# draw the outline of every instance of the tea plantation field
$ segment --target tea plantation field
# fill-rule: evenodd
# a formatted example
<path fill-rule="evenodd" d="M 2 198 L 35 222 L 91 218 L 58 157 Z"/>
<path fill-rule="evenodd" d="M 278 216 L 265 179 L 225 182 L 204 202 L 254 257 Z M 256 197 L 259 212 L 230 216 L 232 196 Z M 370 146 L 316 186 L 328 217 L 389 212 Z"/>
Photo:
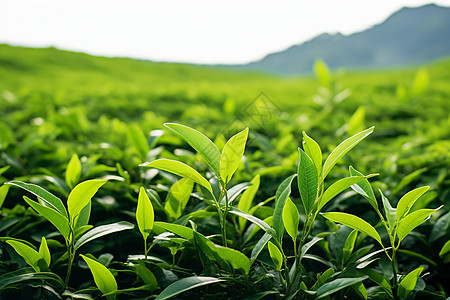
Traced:
<path fill-rule="evenodd" d="M 450 59 L 438 61 L 425 65 L 393 70 L 338 70 L 330 72 L 323 61 L 316 61 L 313 76 L 282 77 L 203 66 L 98 57 L 51 48 L 33 49 L 0 44 L 0 298 L 50 299 L 165 299 L 445 299 L 450 296 L 448 269 L 450 265 Z"/>

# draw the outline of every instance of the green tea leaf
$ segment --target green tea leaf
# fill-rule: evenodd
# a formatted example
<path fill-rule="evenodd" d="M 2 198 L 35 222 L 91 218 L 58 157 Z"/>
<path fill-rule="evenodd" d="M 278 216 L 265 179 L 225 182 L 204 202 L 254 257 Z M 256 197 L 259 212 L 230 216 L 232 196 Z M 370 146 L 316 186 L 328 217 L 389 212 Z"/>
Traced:
<path fill-rule="evenodd" d="M 378 204 L 372 188 L 367 178 L 351 186 L 352 189 L 357 193 L 361 195 L 366 199 L 367 199 L 372 206 L 377 212 L 378 210 Z M 364 176 L 363 174 L 355 169 L 351 166 L 350 165 L 349 170 L 350 176 Z"/>
<path fill-rule="evenodd" d="M 75 218 L 79 215 L 81 211 L 89 202 L 101 186 L 105 184 L 108 180 L 87 180 L 75 186 L 73 190 L 70 193 L 67 202 L 68 210 L 70 218 L 70 223 L 74 224 Z"/>
<path fill-rule="evenodd" d="M 76 183 L 78 183 L 79 180 L 81 175 L 81 163 L 77 154 L 73 154 L 68 164 L 66 171 L 65 180 L 70 189 L 72 189 Z"/>
<path fill-rule="evenodd" d="M 76 217 L 75 227 L 74 225 L 75 232 L 80 228 L 88 225 L 91 213 L 92 201 L 89 201 L 87 205 L 82 209 L 78 217 L 77 219 Z"/>
<path fill-rule="evenodd" d="M 112 273 L 102 264 L 93 259 L 90 258 L 83 255 L 79 255 L 85 260 L 91 271 L 94 278 L 94 281 L 98 288 L 103 294 L 112 293 L 116 293 L 118 288 L 117 287 L 117 283 Z M 111 299 L 115 299 L 115 295 L 111 295 L 106 298 Z"/>
<path fill-rule="evenodd" d="M 364 274 L 368 276 L 370 280 L 374 282 L 378 285 L 391 297 L 393 296 L 392 288 L 391 287 L 390 283 L 383 275 L 371 268 L 366 268 L 362 270 L 359 270 L 359 272 Z"/>
<path fill-rule="evenodd" d="M 240 165 L 243 154 L 244 154 L 245 146 L 248 136 L 248 130 L 250 129 L 246 128 L 229 139 L 225 145 L 223 149 L 222 154 L 220 160 L 220 177 L 225 185 L 229 182 L 231 178 Z"/>
<path fill-rule="evenodd" d="M 166 288 L 157 296 L 155 300 L 162 300 L 169 299 L 194 288 L 223 281 L 222 279 L 218 279 L 213 277 L 208 277 L 192 276 L 194 277 L 189 277 L 181 279 L 171 284 Z"/>
<path fill-rule="evenodd" d="M 4 183 L 6 184 L 13 185 L 21 188 L 37 196 L 40 202 L 43 206 L 51 208 L 57 211 L 66 218 L 69 218 L 65 207 L 63 203 L 60 199 L 44 189 L 34 184 L 25 183 L 20 181 L 14 181 L 16 180 Z"/>
<path fill-rule="evenodd" d="M 309 214 L 312 208 L 317 196 L 318 188 L 318 178 L 317 171 L 312 161 L 304 151 L 299 148 L 299 158 L 298 173 L 298 184 L 299 190 L 301 197 L 302 202 L 306 213 Z"/>
<path fill-rule="evenodd" d="M 279 186 L 276 191 L 275 206 L 273 214 L 273 226 L 272 226 L 276 233 L 276 238 L 280 243 L 284 232 L 284 226 L 282 218 L 282 213 L 285 203 L 287 199 L 291 193 L 291 185 L 294 178 L 297 174 L 294 174 L 285 179 Z"/>
<path fill-rule="evenodd" d="M 32 200 L 25 196 L 23 197 L 27 204 L 28 204 L 42 216 L 54 225 L 67 241 L 69 238 L 70 228 L 68 219 L 59 212 L 54 209 L 44 206 Z"/>
<path fill-rule="evenodd" d="M 314 299 L 320 299 L 330 295 L 342 289 L 353 285 L 361 282 L 367 279 L 369 277 L 367 276 L 361 276 L 363 277 L 349 278 L 338 278 L 330 282 L 326 283 L 317 289 L 316 294 L 316 298 Z"/>
<path fill-rule="evenodd" d="M 380 189 L 379 191 L 381 195 L 385 216 L 388 222 L 388 225 L 390 233 L 392 233 L 397 223 L 397 215 L 396 211 L 397 209 L 392 207 L 389 201 L 384 195 Z"/>
<path fill-rule="evenodd" d="M 442 256 L 448 253 L 449 251 L 450 253 L 450 240 L 446 242 L 442 248 L 439 253 L 439 256 Z"/>
<path fill-rule="evenodd" d="M 240 211 L 247 213 L 249 213 L 249 211 L 252 205 L 253 200 L 259 188 L 260 184 L 260 176 L 256 175 L 250 182 L 252 185 L 248 188 L 244 192 L 239 200 L 237 207 Z M 247 220 L 244 218 L 239 218 L 239 227 L 241 231 L 244 230 Z"/>
<path fill-rule="evenodd" d="M 4 185 L 0 186 L 0 210 L 8 193 L 10 186 L 11 185 Z"/>
<path fill-rule="evenodd" d="M 97 226 L 87 232 L 76 241 L 75 246 L 75 250 L 76 250 L 83 245 L 93 240 L 103 236 L 106 235 L 117 232 L 125 230 L 133 229 L 134 225 L 128 222 L 124 221 L 120 221 L 115 223 L 104 225 Z"/>
<path fill-rule="evenodd" d="M 319 59 L 315 61 L 314 66 L 314 72 L 321 85 L 327 87 L 330 85 L 331 79 L 331 74 L 328 68 L 328 67 L 324 61 L 320 59 Z"/>
<path fill-rule="evenodd" d="M 283 221 L 286 232 L 290 235 L 294 242 L 295 243 L 297 236 L 298 232 L 299 220 L 299 214 L 296 205 L 288 198 L 286 201 L 283 211 Z"/>
<path fill-rule="evenodd" d="M 307 135 L 305 131 L 302 132 L 303 136 L 303 149 L 307 156 L 311 158 L 313 162 L 317 172 L 318 176 L 320 176 L 322 169 L 322 152 L 320 147 L 316 141 L 315 141 Z"/>
<path fill-rule="evenodd" d="M 277 270 L 280 271 L 282 267 L 283 259 L 282 253 L 281 252 L 273 243 L 269 241 L 268 244 L 268 248 L 270 256 L 275 265 Z"/>
<path fill-rule="evenodd" d="M 421 209 L 414 212 L 413 212 L 405 217 L 401 220 L 400 220 L 397 231 L 397 235 L 400 243 L 412 230 L 413 230 L 417 227 L 425 222 L 429 217 L 432 214 L 441 208 L 442 206 L 436 209 Z"/>
<path fill-rule="evenodd" d="M 358 231 L 357 230 L 353 230 L 348 236 L 345 242 L 343 250 L 342 263 L 343 264 L 345 264 L 349 258 L 353 251 L 357 236 Z"/>
<path fill-rule="evenodd" d="M 413 96 L 418 96 L 428 89 L 430 80 L 428 72 L 424 69 L 420 69 L 416 74 L 412 83 L 411 90 Z"/>
<path fill-rule="evenodd" d="M 423 267 L 419 267 L 409 273 L 402 278 L 399 284 L 398 295 L 401 299 L 406 299 L 408 295 L 415 287 L 419 276 L 423 270 Z"/>
<path fill-rule="evenodd" d="M 194 129 L 184 125 L 173 123 L 166 123 L 163 125 L 175 132 L 178 136 L 182 138 L 200 154 L 218 177 L 220 178 L 220 163 L 221 155 L 217 147 L 210 139 L 200 132 Z"/>
<path fill-rule="evenodd" d="M 362 219 L 356 216 L 350 214 L 338 212 L 330 212 L 326 213 L 322 213 L 322 216 L 332 221 L 337 222 L 364 233 L 373 238 L 377 241 L 382 245 L 381 238 L 375 228 L 368 223 Z"/>
<path fill-rule="evenodd" d="M 430 187 L 429 186 L 425 186 L 413 190 L 404 195 L 399 201 L 397 205 L 397 219 L 399 220 L 408 214 L 411 208 L 419 197 L 423 195 Z"/>
<path fill-rule="evenodd" d="M 363 176 L 351 176 L 353 177 L 349 177 L 342 179 L 341 179 L 331 185 L 324 193 L 320 199 L 318 203 L 317 210 L 319 211 L 330 201 L 337 195 L 354 184 L 362 181 L 367 178 Z"/>
<path fill-rule="evenodd" d="M 304 245 L 302 247 L 300 253 L 300 261 L 306 254 L 309 249 L 318 242 L 324 239 L 320 237 L 314 237 L 313 239 Z"/>
<path fill-rule="evenodd" d="M 181 225 L 163 222 L 159 222 L 158 221 L 154 222 L 154 228 L 161 228 L 167 231 L 169 231 L 182 237 L 188 240 L 192 243 L 194 243 L 194 237 L 193 230 L 187 227 Z"/>
<path fill-rule="evenodd" d="M 236 208 L 232 207 L 228 212 L 239 216 L 255 224 L 265 231 L 266 232 L 267 232 L 270 234 L 274 234 L 273 229 L 266 223 L 262 220 L 254 216 L 247 213 L 243 212 Z"/>
<path fill-rule="evenodd" d="M 365 130 L 345 140 L 336 147 L 330 154 L 327 158 L 324 164 L 323 169 L 323 179 L 325 179 L 328 174 L 341 157 L 342 157 L 355 146 L 366 137 L 374 131 L 374 126 L 370 128 Z"/>
<path fill-rule="evenodd" d="M 50 281 L 57 286 L 62 289 L 64 289 L 64 283 L 60 277 L 54 273 L 50 272 L 42 272 L 36 273 L 32 268 L 23 268 L 18 270 L 6 273 L 0 276 L 0 291 L 7 287 L 7 286 L 21 282 L 32 280 L 36 280 L 43 281 L 41 280 Z"/>
<path fill-rule="evenodd" d="M 234 249 L 221 246 L 217 245 L 213 245 L 215 246 L 214 251 L 224 260 L 225 260 L 231 264 L 234 269 L 243 270 L 244 274 L 248 274 L 249 272 L 250 266 L 250 262 L 248 258 L 242 253 Z"/>
<path fill-rule="evenodd" d="M 140 166 L 146 167 L 155 168 L 175 174 L 182 177 L 190 179 L 207 189 L 214 198 L 214 194 L 211 186 L 209 182 L 195 170 L 189 166 L 181 162 L 173 160 L 165 159 L 159 159 L 154 161 L 141 164 Z"/>
<path fill-rule="evenodd" d="M 146 159 L 149 148 L 148 144 L 147 139 L 141 128 L 136 124 L 132 124 L 128 126 L 128 137 L 132 144 L 135 150 L 142 160 Z"/>
<path fill-rule="evenodd" d="M 257 243 L 254 247 L 251 253 L 250 261 L 250 265 L 252 265 L 260 253 L 261 252 L 272 237 L 273 236 L 268 233 L 265 233 L 262 237 Z"/>
<path fill-rule="evenodd" d="M 51 255 L 45 237 L 42 237 L 40 246 L 39 251 L 39 253 L 45 261 L 48 267 L 50 266 L 51 260 Z"/>
<path fill-rule="evenodd" d="M 6 243 L 13 247 L 16 252 L 24 259 L 26 263 L 32 267 L 36 272 L 40 272 L 41 270 L 41 266 L 39 265 L 39 261 L 43 259 L 42 255 L 34 249 L 31 247 L 25 244 L 18 241 L 12 240 L 7 240 Z"/>
<path fill-rule="evenodd" d="M 153 207 L 150 200 L 147 195 L 144 188 L 141 186 L 138 197 L 138 201 L 136 213 L 136 220 L 140 231 L 143 237 L 144 241 L 146 241 L 148 236 L 151 231 L 153 227 L 154 219 L 154 212 Z"/>
<path fill-rule="evenodd" d="M 194 181 L 188 178 L 183 178 L 178 181 L 174 183 L 170 189 L 165 202 L 165 209 L 169 215 L 169 217 L 175 220 L 179 218 L 182 214 L 187 204 L 193 189 L 194 185 Z"/>
<path fill-rule="evenodd" d="M 145 284 L 149 286 L 149 290 L 151 291 L 155 291 L 157 289 L 158 285 L 157 280 L 155 276 L 145 265 L 140 259 L 136 265 L 134 265 L 134 267 L 139 277 L 143 280 Z"/>

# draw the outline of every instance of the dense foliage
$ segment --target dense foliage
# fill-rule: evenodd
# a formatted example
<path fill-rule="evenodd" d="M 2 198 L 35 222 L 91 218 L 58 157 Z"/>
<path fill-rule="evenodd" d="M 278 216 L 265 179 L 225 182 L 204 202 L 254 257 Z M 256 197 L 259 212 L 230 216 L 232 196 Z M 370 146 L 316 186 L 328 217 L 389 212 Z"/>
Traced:
<path fill-rule="evenodd" d="M 205 67 L 95 57 L 51 49 L 28 49 L 1 45 L 0 50 L 0 209 L 0 298 L 24 297 L 40 299 L 92 299 L 103 295 L 109 299 L 228 298 L 269 299 L 368 298 L 373 299 L 446 298 L 450 293 L 446 285 L 448 281 L 450 222 L 449 204 L 450 126 L 450 62 L 442 61 L 421 68 L 371 72 L 330 72 L 321 60 L 315 64 L 315 78 L 278 78 L 260 74 L 238 73 Z"/>

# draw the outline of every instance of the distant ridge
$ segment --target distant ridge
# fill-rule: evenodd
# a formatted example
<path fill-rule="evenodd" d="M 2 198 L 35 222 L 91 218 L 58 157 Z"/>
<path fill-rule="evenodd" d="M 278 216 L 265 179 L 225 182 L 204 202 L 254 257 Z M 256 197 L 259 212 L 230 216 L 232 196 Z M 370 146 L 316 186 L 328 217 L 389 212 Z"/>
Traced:
<path fill-rule="evenodd" d="M 318 58 L 323 59 L 332 69 L 341 68 L 364 69 L 394 67 L 418 64 L 427 62 L 450 55 L 450 7 L 444 7 L 431 4 L 419 7 L 405 7 L 394 13 L 382 23 L 374 26 L 364 31 L 345 36 L 340 33 L 332 34 L 325 33 L 299 45 L 295 45 L 283 51 L 270 54 L 258 61 L 243 65 L 230 66 L 238 69 L 259 71 L 283 75 L 291 75 L 311 72 L 314 61 Z"/>

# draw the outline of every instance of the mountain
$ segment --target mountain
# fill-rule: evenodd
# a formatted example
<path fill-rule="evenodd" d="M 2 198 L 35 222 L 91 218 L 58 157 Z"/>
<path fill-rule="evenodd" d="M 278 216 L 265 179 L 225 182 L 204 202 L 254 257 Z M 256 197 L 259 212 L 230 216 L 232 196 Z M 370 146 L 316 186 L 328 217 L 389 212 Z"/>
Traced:
<path fill-rule="evenodd" d="M 450 7 L 444 7 L 430 4 L 419 7 L 405 7 L 394 13 L 382 23 L 363 31 L 346 36 L 339 33 L 335 34 L 325 33 L 299 45 L 295 45 L 283 51 L 270 54 L 260 60 L 244 65 L 233 66 L 233 68 L 252 70 L 284 75 L 311 73 L 314 61 L 318 58 L 323 59 L 332 70 L 340 67 L 358 69 L 395 67 L 418 64 L 430 61 L 450 55 Z"/>

